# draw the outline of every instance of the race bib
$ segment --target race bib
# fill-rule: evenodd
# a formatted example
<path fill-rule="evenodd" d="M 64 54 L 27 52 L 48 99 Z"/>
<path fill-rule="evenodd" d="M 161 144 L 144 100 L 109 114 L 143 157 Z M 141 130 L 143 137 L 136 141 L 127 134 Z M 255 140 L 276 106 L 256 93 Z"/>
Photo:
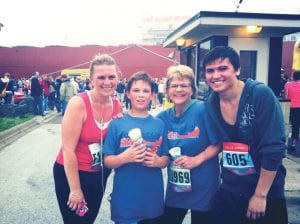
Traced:
<path fill-rule="evenodd" d="M 191 185 L 191 176 L 190 171 L 191 170 L 182 168 L 179 166 L 174 165 L 174 164 L 173 160 L 170 168 L 169 179 L 169 181 L 170 183 L 175 192 L 188 192 L 192 190 Z"/>
<path fill-rule="evenodd" d="M 247 175 L 254 174 L 255 172 L 255 168 L 252 159 L 251 155 L 249 153 L 249 146 L 245 144 L 241 143 L 229 142 L 224 142 L 223 145 L 222 159 L 223 163 L 223 167 L 230 171 L 231 172 L 238 175 Z"/>
<path fill-rule="evenodd" d="M 100 144 L 98 143 L 95 143 L 88 145 L 88 147 L 92 157 L 92 162 L 91 169 L 96 170 L 100 169 L 102 165 L 102 148 Z"/>

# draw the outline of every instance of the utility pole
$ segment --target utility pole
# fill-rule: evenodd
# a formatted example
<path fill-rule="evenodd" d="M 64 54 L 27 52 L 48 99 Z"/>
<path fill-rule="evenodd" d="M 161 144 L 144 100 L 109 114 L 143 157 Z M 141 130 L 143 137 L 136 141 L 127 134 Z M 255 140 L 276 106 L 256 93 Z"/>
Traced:
<path fill-rule="evenodd" d="M 235 12 L 237 13 L 239 9 L 239 8 L 241 5 L 243 1 L 244 0 L 239 0 L 239 2 L 236 8 Z"/>

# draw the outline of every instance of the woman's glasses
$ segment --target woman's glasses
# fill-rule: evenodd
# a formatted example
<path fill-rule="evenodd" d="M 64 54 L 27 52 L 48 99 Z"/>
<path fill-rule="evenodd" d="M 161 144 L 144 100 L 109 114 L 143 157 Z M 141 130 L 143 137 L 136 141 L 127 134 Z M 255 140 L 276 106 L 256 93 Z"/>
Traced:
<path fill-rule="evenodd" d="M 190 85 L 192 84 L 186 83 L 182 83 L 184 84 L 170 84 L 169 87 L 171 89 L 177 89 L 179 87 L 182 89 L 186 89 L 192 86 Z"/>

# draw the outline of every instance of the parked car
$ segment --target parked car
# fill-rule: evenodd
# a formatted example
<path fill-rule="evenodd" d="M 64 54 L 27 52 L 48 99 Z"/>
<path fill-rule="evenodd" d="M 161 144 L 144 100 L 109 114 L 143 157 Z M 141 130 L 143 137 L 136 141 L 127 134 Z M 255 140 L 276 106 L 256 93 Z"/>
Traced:
<path fill-rule="evenodd" d="M 14 97 L 13 95 L 14 101 L 14 103 L 17 104 L 26 98 L 26 94 L 23 92 L 22 88 L 19 88 L 18 91 L 14 92 Z"/>

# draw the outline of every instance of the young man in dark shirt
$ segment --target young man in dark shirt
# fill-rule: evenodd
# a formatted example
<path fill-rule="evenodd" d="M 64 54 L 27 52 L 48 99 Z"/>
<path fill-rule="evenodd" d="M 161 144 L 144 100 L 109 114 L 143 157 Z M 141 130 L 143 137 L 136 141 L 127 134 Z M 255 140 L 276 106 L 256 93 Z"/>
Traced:
<path fill-rule="evenodd" d="M 287 214 L 286 203 L 284 193 L 284 184 L 286 171 L 282 164 L 286 149 L 283 117 L 281 109 L 278 101 L 270 88 L 263 84 L 250 79 L 244 83 L 238 79 L 240 68 L 239 56 L 235 50 L 229 47 L 221 46 L 223 47 L 216 47 L 206 54 L 203 63 L 207 82 L 213 91 L 210 95 L 207 101 L 208 111 L 218 132 L 222 139 L 222 160 L 221 164 L 222 170 L 222 183 L 219 192 L 216 194 L 213 205 L 214 217 L 214 223 L 218 224 L 225 223 L 235 224 L 246 223 L 283 224 L 287 223 Z"/>

